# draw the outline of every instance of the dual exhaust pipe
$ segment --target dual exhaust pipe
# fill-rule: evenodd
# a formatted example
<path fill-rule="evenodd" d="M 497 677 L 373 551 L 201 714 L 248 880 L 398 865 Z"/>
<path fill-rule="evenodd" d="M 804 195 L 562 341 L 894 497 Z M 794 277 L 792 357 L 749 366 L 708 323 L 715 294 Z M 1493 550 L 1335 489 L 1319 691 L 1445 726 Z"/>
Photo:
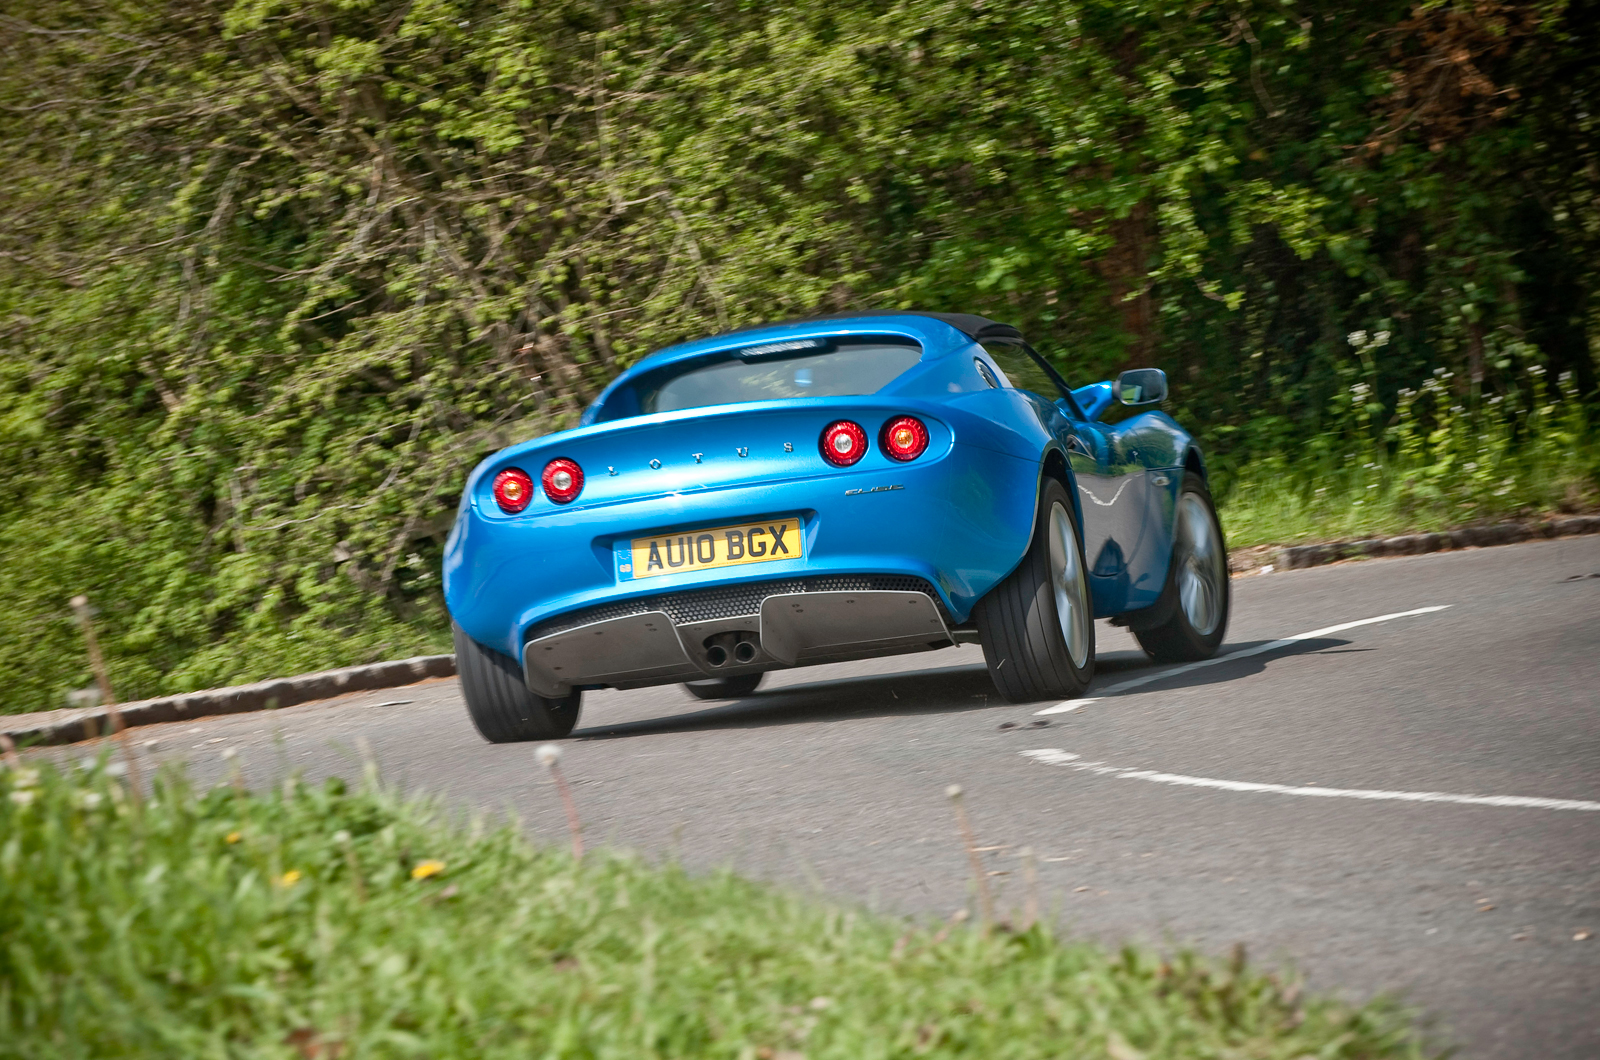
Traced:
<path fill-rule="evenodd" d="M 759 650 L 759 643 L 755 633 L 744 631 L 721 633 L 707 639 L 705 643 L 705 661 L 713 669 L 725 667 L 730 664 L 745 665 L 755 661 Z"/>

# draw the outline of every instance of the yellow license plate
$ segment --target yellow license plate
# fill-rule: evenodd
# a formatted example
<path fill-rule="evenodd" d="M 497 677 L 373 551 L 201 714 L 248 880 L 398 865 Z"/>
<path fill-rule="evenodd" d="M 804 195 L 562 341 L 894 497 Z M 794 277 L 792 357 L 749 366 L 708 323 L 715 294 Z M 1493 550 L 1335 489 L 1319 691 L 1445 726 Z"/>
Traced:
<path fill-rule="evenodd" d="M 800 520 L 792 517 L 756 521 L 704 530 L 631 539 L 629 550 L 620 558 L 619 573 L 625 578 L 640 579 L 696 570 L 804 558 Z"/>

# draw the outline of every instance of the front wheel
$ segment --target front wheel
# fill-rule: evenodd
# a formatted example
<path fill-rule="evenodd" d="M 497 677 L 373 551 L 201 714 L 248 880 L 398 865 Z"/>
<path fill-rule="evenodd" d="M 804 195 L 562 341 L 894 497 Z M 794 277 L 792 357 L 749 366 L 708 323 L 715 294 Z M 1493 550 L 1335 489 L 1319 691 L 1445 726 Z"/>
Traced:
<path fill-rule="evenodd" d="M 1130 622 L 1139 644 L 1152 659 L 1160 663 L 1192 662 L 1211 657 L 1223 641 L 1230 614 L 1231 597 L 1227 555 L 1221 527 L 1204 480 L 1193 472 L 1185 472 L 1175 515 L 1173 552 L 1164 591 L 1152 611 L 1165 616 L 1158 625 L 1142 628 Z"/>
<path fill-rule="evenodd" d="M 547 699 L 529 691 L 517 661 L 480 644 L 452 623 L 457 669 L 469 716 L 482 736 L 489 742 L 501 743 L 562 738 L 568 735 L 575 726 L 581 708 L 581 691 L 575 690 L 562 699 Z"/>
<path fill-rule="evenodd" d="M 980 600 L 974 613 L 990 674 L 1001 695 L 1013 702 L 1078 696 L 1088 687 L 1094 671 L 1094 631 L 1092 606 L 1082 543 L 1069 494 L 1059 482 L 1048 478 L 1042 491 L 1030 548 L 1017 569 Z"/>

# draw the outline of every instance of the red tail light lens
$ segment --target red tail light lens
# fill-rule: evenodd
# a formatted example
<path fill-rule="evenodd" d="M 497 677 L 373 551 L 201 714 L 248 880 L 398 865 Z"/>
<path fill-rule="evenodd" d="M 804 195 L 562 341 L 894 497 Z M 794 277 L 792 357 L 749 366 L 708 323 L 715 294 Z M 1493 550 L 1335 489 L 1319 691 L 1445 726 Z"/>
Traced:
<path fill-rule="evenodd" d="M 584 476 L 580 466 L 570 459 L 560 458 L 548 462 L 542 473 L 541 480 L 544 491 L 550 500 L 558 504 L 567 504 L 578 496 L 582 489 L 584 481 Z"/>
<path fill-rule="evenodd" d="M 527 473 L 517 468 L 509 468 L 498 473 L 493 482 L 493 494 L 500 508 L 511 515 L 525 510 L 533 496 L 533 482 Z"/>
<path fill-rule="evenodd" d="M 848 420 L 840 420 L 829 424 L 822 433 L 819 444 L 822 455 L 832 465 L 841 467 L 850 466 L 858 462 L 867 452 L 867 435 L 860 425 Z"/>
<path fill-rule="evenodd" d="M 898 461 L 912 461 L 926 451 L 929 443 L 929 433 L 924 423 L 913 416 L 900 416 L 887 421 L 880 435 L 880 445 L 887 456 Z"/>

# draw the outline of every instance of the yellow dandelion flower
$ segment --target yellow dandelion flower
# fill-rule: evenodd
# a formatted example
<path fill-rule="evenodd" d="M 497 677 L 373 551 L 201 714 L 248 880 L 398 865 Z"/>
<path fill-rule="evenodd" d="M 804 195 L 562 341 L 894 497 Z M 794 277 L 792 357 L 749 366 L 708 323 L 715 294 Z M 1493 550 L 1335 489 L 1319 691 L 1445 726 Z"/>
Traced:
<path fill-rule="evenodd" d="M 225 838 L 225 842 L 231 845 L 239 842 L 242 838 L 242 832 L 235 830 L 227 834 Z"/>
<path fill-rule="evenodd" d="M 421 880 L 435 875 L 442 872 L 446 867 L 443 861 L 429 859 L 419 863 L 413 868 L 411 875 L 413 879 Z"/>
<path fill-rule="evenodd" d="M 298 870 L 291 869 L 281 875 L 278 882 L 280 886 L 285 888 L 290 887 L 297 883 L 301 879 L 302 873 Z"/>

